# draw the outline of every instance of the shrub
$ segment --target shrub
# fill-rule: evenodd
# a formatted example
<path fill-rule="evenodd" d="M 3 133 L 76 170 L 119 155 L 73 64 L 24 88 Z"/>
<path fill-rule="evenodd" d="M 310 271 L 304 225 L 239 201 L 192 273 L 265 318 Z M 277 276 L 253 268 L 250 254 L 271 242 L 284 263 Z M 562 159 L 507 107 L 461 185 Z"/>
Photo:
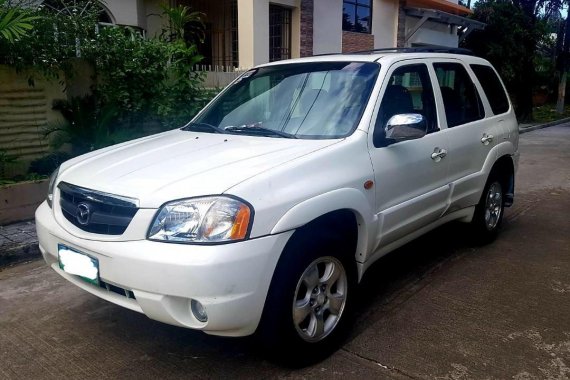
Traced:
<path fill-rule="evenodd" d="M 30 175 L 35 174 L 41 176 L 48 176 L 62 163 L 67 160 L 71 158 L 71 156 L 69 153 L 61 152 L 54 152 L 47 155 L 37 159 L 33 160 L 30 164 L 28 172 Z"/>

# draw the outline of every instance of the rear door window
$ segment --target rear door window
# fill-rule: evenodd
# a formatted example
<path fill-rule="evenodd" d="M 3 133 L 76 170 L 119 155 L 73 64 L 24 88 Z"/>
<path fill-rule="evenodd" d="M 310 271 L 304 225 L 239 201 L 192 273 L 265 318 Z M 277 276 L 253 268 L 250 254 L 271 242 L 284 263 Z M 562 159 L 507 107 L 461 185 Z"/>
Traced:
<path fill-rule="evenodd" d="M 445 111 L 446 115 L 448 128 L 479 120 L 484 118 L 484 109 L 476 88 L 465 68 L 461 64 L 455 63 L 435 63 L 434 66 L 440 88 Z"/>
<path fill-rule="evenodd" d="M 470 66 L 480 83 L 490 104 L 492 110 L 495 115 L 501 114 L 507 112 L 509 109 L 509 103 L 508 98 L 497 74 L 491 67 L 484 65 L 472 64 Z"/>

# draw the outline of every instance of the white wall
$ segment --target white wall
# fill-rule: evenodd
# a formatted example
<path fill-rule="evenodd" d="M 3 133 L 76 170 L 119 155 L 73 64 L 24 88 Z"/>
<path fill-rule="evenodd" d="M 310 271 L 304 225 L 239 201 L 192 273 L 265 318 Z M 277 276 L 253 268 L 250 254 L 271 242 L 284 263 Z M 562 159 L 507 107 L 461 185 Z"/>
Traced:
<path fill-rule="evenodd" d="M 117 24 L 123 25 L 136 26 L 140 27 L 144 19 L 144 15 L 139 14 L 140 9 L 137 0 L 108 0 L 104 2 L 106 6 L 112 14 Z"/>
<path fill-rule="evenodd" d="M 314 0 L 313 29 L 313 54 L 338 53 L 342 51 L 342 0 Z"/>
<path fill-rule="evenodd" d="M 168 21 L 162 18 L 161 17 L 163 11 L 160 6 L 159 2 L 155 0 L 144 0 L 144 17 L 147 34 L 150 38 L 158 36 L 167 25 Z"/>
<path fill-rule="evenodd" d="M 397 39 L 398 13 L 398 0 L 374 0 L 372 10 L 373 13 L 372 18 L 372 32 L 374 36 L 374 48 L 395 47 Z"/>
<path fill-rule="evenodd" d="M 408 41 L 406 46 L 411 46 L 414 44 L 423 44 L 444 46 L 451 47 L 458 47 L 458 36 L 455 28 L 446 24 L 443 24 L 427 21 L 423 25 Z M 409 30 L 420 20 L 418 18 L 410 17 L 406 17 L 406 29 Z"/>
<path fill-rule="evenodd" d="M 260 64 L 265 63 L 269 61 L 269 2 L 266 0 L 238 0 L 238 32 L 239 54 L 239 63 L 240 67 L 251 67 Z"/>

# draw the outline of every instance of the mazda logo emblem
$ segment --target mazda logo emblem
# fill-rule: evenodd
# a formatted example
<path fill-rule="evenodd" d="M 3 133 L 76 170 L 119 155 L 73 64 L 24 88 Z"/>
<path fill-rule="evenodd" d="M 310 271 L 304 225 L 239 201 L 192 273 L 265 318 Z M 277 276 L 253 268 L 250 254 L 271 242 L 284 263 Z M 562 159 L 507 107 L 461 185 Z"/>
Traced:
<path fill-rule="evenodd" d="M 76 219 L 79 224 L 84 226 L 88 224 L 91 214 L 91 210 L 89 204 L 82 202 L 77 205 L 76 218 Z"/>

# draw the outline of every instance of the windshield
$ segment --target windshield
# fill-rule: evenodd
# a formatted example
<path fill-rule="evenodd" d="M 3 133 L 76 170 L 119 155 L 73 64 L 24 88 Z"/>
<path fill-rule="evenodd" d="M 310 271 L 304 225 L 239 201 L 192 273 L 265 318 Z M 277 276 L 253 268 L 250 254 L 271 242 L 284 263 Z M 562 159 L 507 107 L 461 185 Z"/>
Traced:
<path fill-rule="evenodd" d="M 318 63 L 289 64 L 264 67 L 248 71 L 231 86 L 227 89 L 191 123 L 185 129 L 198 125 L 201 131 L 206 131 L 205 125 L 209 126 L 211 132 L 238 133 L 259 135 L 262 131 L 264 136 L 279 137 L 287 137 L 315 139 L 344 137 L 352 133 L 358 124 L 368 100 L 380 67 L 377 63 L 366 62 L 322 62 Z"/>

